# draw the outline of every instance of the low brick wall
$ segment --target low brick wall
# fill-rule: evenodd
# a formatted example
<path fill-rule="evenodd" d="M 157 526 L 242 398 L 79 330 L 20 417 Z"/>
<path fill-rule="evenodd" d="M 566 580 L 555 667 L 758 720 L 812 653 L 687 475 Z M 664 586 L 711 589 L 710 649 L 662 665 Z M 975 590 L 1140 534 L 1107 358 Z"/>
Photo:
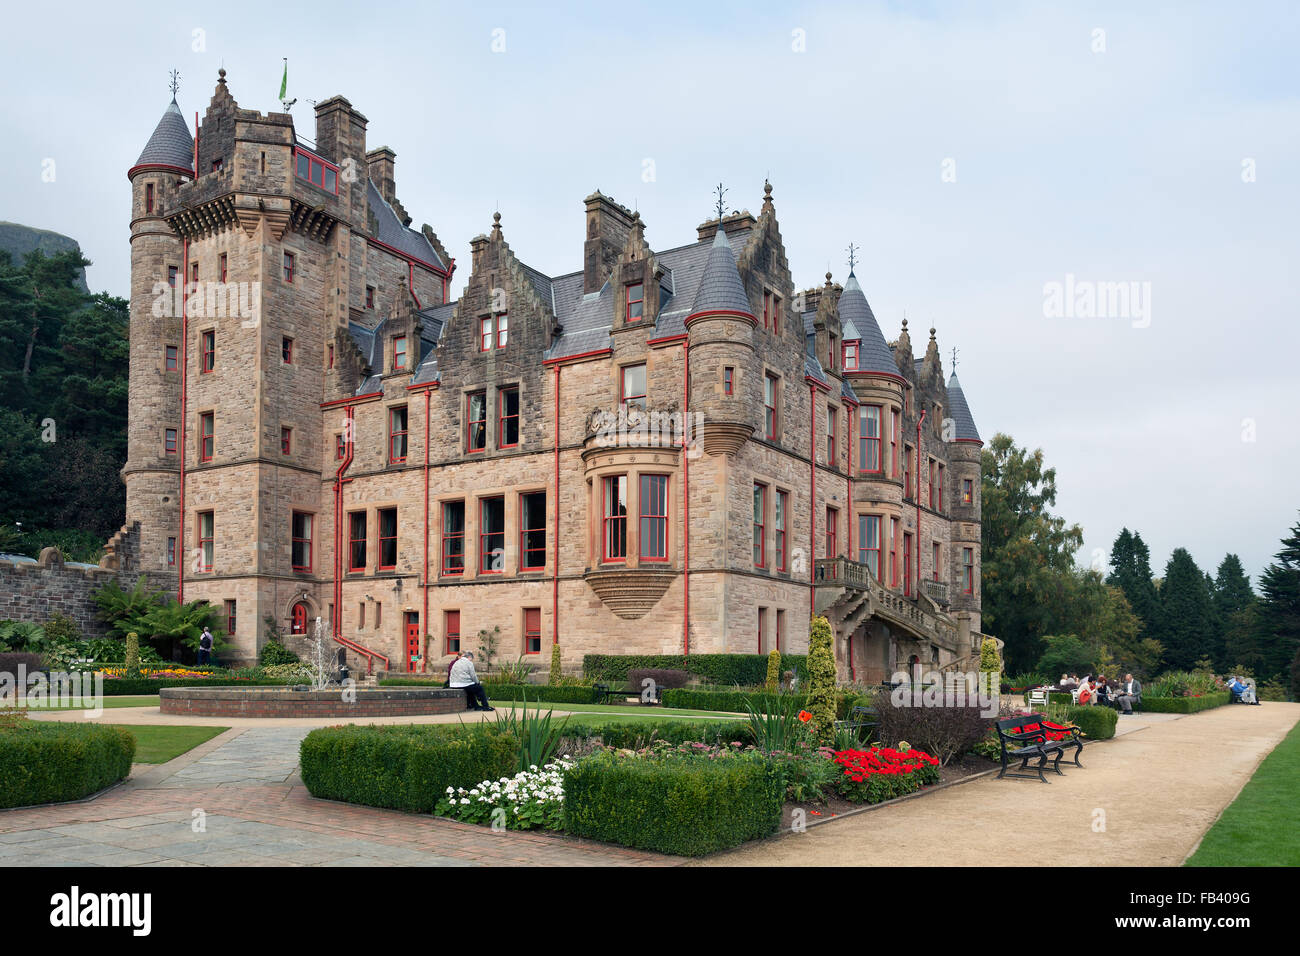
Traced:
<path fill-rule="evenodd" d="M 376 717 L 448 714 L 463 712 L 468 709 L 466 692 L 462 689 L 430 688 L 411 688 L 353 689 L 354 702 L 344 701 L 342 690 L 300 691 L 272 688 L 188 688 L 164 688 L 160 690 L 160 709 L 163 714 L 199 716 L 274 718 L 309 717 Z"/>

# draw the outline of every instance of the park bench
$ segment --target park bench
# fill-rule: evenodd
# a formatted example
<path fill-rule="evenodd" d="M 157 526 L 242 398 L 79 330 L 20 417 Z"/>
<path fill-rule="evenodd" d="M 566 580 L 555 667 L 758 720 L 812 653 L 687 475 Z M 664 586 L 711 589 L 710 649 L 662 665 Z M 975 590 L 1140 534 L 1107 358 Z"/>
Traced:
<path fill-rule="evenodd" d="M 878 724 L 878 716 L 875 708 L 864 706 L 854 706 L 850 711 L 847 719 L 835 722 L 835 731 L 850 730 L 855 732 L 864 743 L 869 743 Z"/>
<path fill-rule="evenodd" d="M 642 692 L 638 690 L 629 690 L 625 687 L 612 685 L 605 683 L 595 683 L 593 687 L 595 703 L 621 702 L 634 695 L 644 703 L 651 703 L 642 697 Z M 652 690 L 653 703 L 662 704 L 663 684 L 654 683 Z"/>
<path fill-rule="evenodd" d="M 1069 746 L 1075 746 L 1074 765 L 1083 767 L 1079 759 L 1083 746 L 1078 734 L 1078 728 L 1051 724 L 1043 714 L 1031 714 L 1018 717 L 998 720 L 995 725 L 999 737 L 1001 770 L 998 775 L 999 780 L 1005 776 L 1032 777 L 1036 774 L 1040 782 L 1049 783 L 1043 773 L 1049 758 L 1053 758 L 1052 770 L 1061 775 L 1060 761 Z M 1053 741 L 1046 738 L 1050 730 L 1068 735 L 1062 739 Z M 1021 761 L 1019 767 L 1009 770 L 1009 762 L 1016 759 Z M 1029 761 L 1036 758 L 1038 762 L 1034 767 L 1029 767 Z"/>

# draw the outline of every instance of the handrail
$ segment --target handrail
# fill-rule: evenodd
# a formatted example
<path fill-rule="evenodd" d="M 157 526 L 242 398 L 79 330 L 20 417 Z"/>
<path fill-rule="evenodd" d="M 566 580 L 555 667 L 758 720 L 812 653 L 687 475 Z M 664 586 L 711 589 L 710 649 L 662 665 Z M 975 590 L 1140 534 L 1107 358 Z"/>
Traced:
<path fill-rule="evenodd" d="M 339 634 L 333 636 L 335 641 L 350 650 L 367 658 L 368 672 L 372 671 L 375 658 L 383 662 L 385 671 L 391 668 L 390 658 L 381 653 L 366 647 L 350 639 Z"/>
<path fill-rule="evenodd" d="M 882 612 L 884 617 L 955 644 L 957 637 L 957 626 L 939 612 L 928 612 L 914 602 L 888 589 L 873 576 L 869 565 L 842 557 L 815 559 L 814 566 L 814 584 L 864 591 L 870 596 L 874 611 Z"/>

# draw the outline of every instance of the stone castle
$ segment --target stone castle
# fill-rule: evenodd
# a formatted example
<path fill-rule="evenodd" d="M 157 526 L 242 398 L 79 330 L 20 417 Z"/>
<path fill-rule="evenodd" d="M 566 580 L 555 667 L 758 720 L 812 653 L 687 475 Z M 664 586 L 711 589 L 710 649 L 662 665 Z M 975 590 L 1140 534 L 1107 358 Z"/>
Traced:
<path fill-rule="evenodd" d="M 980 651 L 980 438 L 955 374 L 945 382 L 934 332 L 917 358 L 906 326 L 888 343 L 855 275 L 799 292 L 788 267 L 770 184 L 758 214 L 721 212 L 684 245 L 652 250 L 641 217 L 598 191 L 586 198 L 581 269 L 552 278 L 525 264 L 508 245 L 498 213 L 488 233 L 472 238 L 469 284 L 456 302 L 447 293 L 457 265 L 428 224 L 417 230 L 396 194 L 393 150 L 367 147 L 367 119 L 340 95 L 315 104 L 314 141 L 297 132 L 291 115 L 239 109 L 223 73 L 193 135 L 174 98 L 128 176 L 132 187 L 129 454 L 123 477 L 142 570 L 172 574 L 181 599 L 205 598 L 222 612 L 235 660 L 255 659 L 269 618 L 294 635 L 313 631 L 318 617 L 357 667 L 422 671 L 456 648 L 477 649 L 479 631 L 499 628 L 499 655 L 547 664 L 557 642 L 571 671 L 586 653 L 804 653 L 812 612 L 831 619 L 841 678 L 876 682 L 899 667 L 956 668 Z"/>

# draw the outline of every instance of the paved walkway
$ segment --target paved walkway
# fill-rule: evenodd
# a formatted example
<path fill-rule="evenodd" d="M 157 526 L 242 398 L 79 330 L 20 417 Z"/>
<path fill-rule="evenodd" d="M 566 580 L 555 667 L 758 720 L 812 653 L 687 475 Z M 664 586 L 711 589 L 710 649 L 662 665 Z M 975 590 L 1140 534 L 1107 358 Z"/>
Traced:
<path fill-rule="evenodd" d="M 701 861 L 697 865 L 745 866 L 860 865 L 867 862 L 913 865 L 979 866 L 995 863 L 1042 865 L 1180 865 L 1252 775 L 1261 761 L 1300 718 L 1300 703 L 1267 703 L 1260 706 L 1228 706 L 1189 716 L 1155 715 L 1121 716 L 1117 739 L 1085 746 L 1081 768 L 1066 770 L 1064 778 L 1049 773 L 1050 786 L 1036 780 L 983 778 L 942 791 L 741 848 Z"/>
<path fill-rule="evenodd" d="M 268 726 L 264 719 L 259 726 L 237 726 L 164 765 L 135 765 L 127 783 L 89 802 L 0 812 L 0 866 L 157 866 L 180 865 L 298 866 L 468 866 L 472 865 L 601 866 L 673 864 L 675 859 L 555 835 L 514 832 L 494 833 L 488 828 L 436 820 L 430 817 L 317 800 L 308 794 L 297 773 L 298 745 L 310 728 L 295 721 Z M 127 709 L 107 712 L 101 722 L 125 723 Z"/>

